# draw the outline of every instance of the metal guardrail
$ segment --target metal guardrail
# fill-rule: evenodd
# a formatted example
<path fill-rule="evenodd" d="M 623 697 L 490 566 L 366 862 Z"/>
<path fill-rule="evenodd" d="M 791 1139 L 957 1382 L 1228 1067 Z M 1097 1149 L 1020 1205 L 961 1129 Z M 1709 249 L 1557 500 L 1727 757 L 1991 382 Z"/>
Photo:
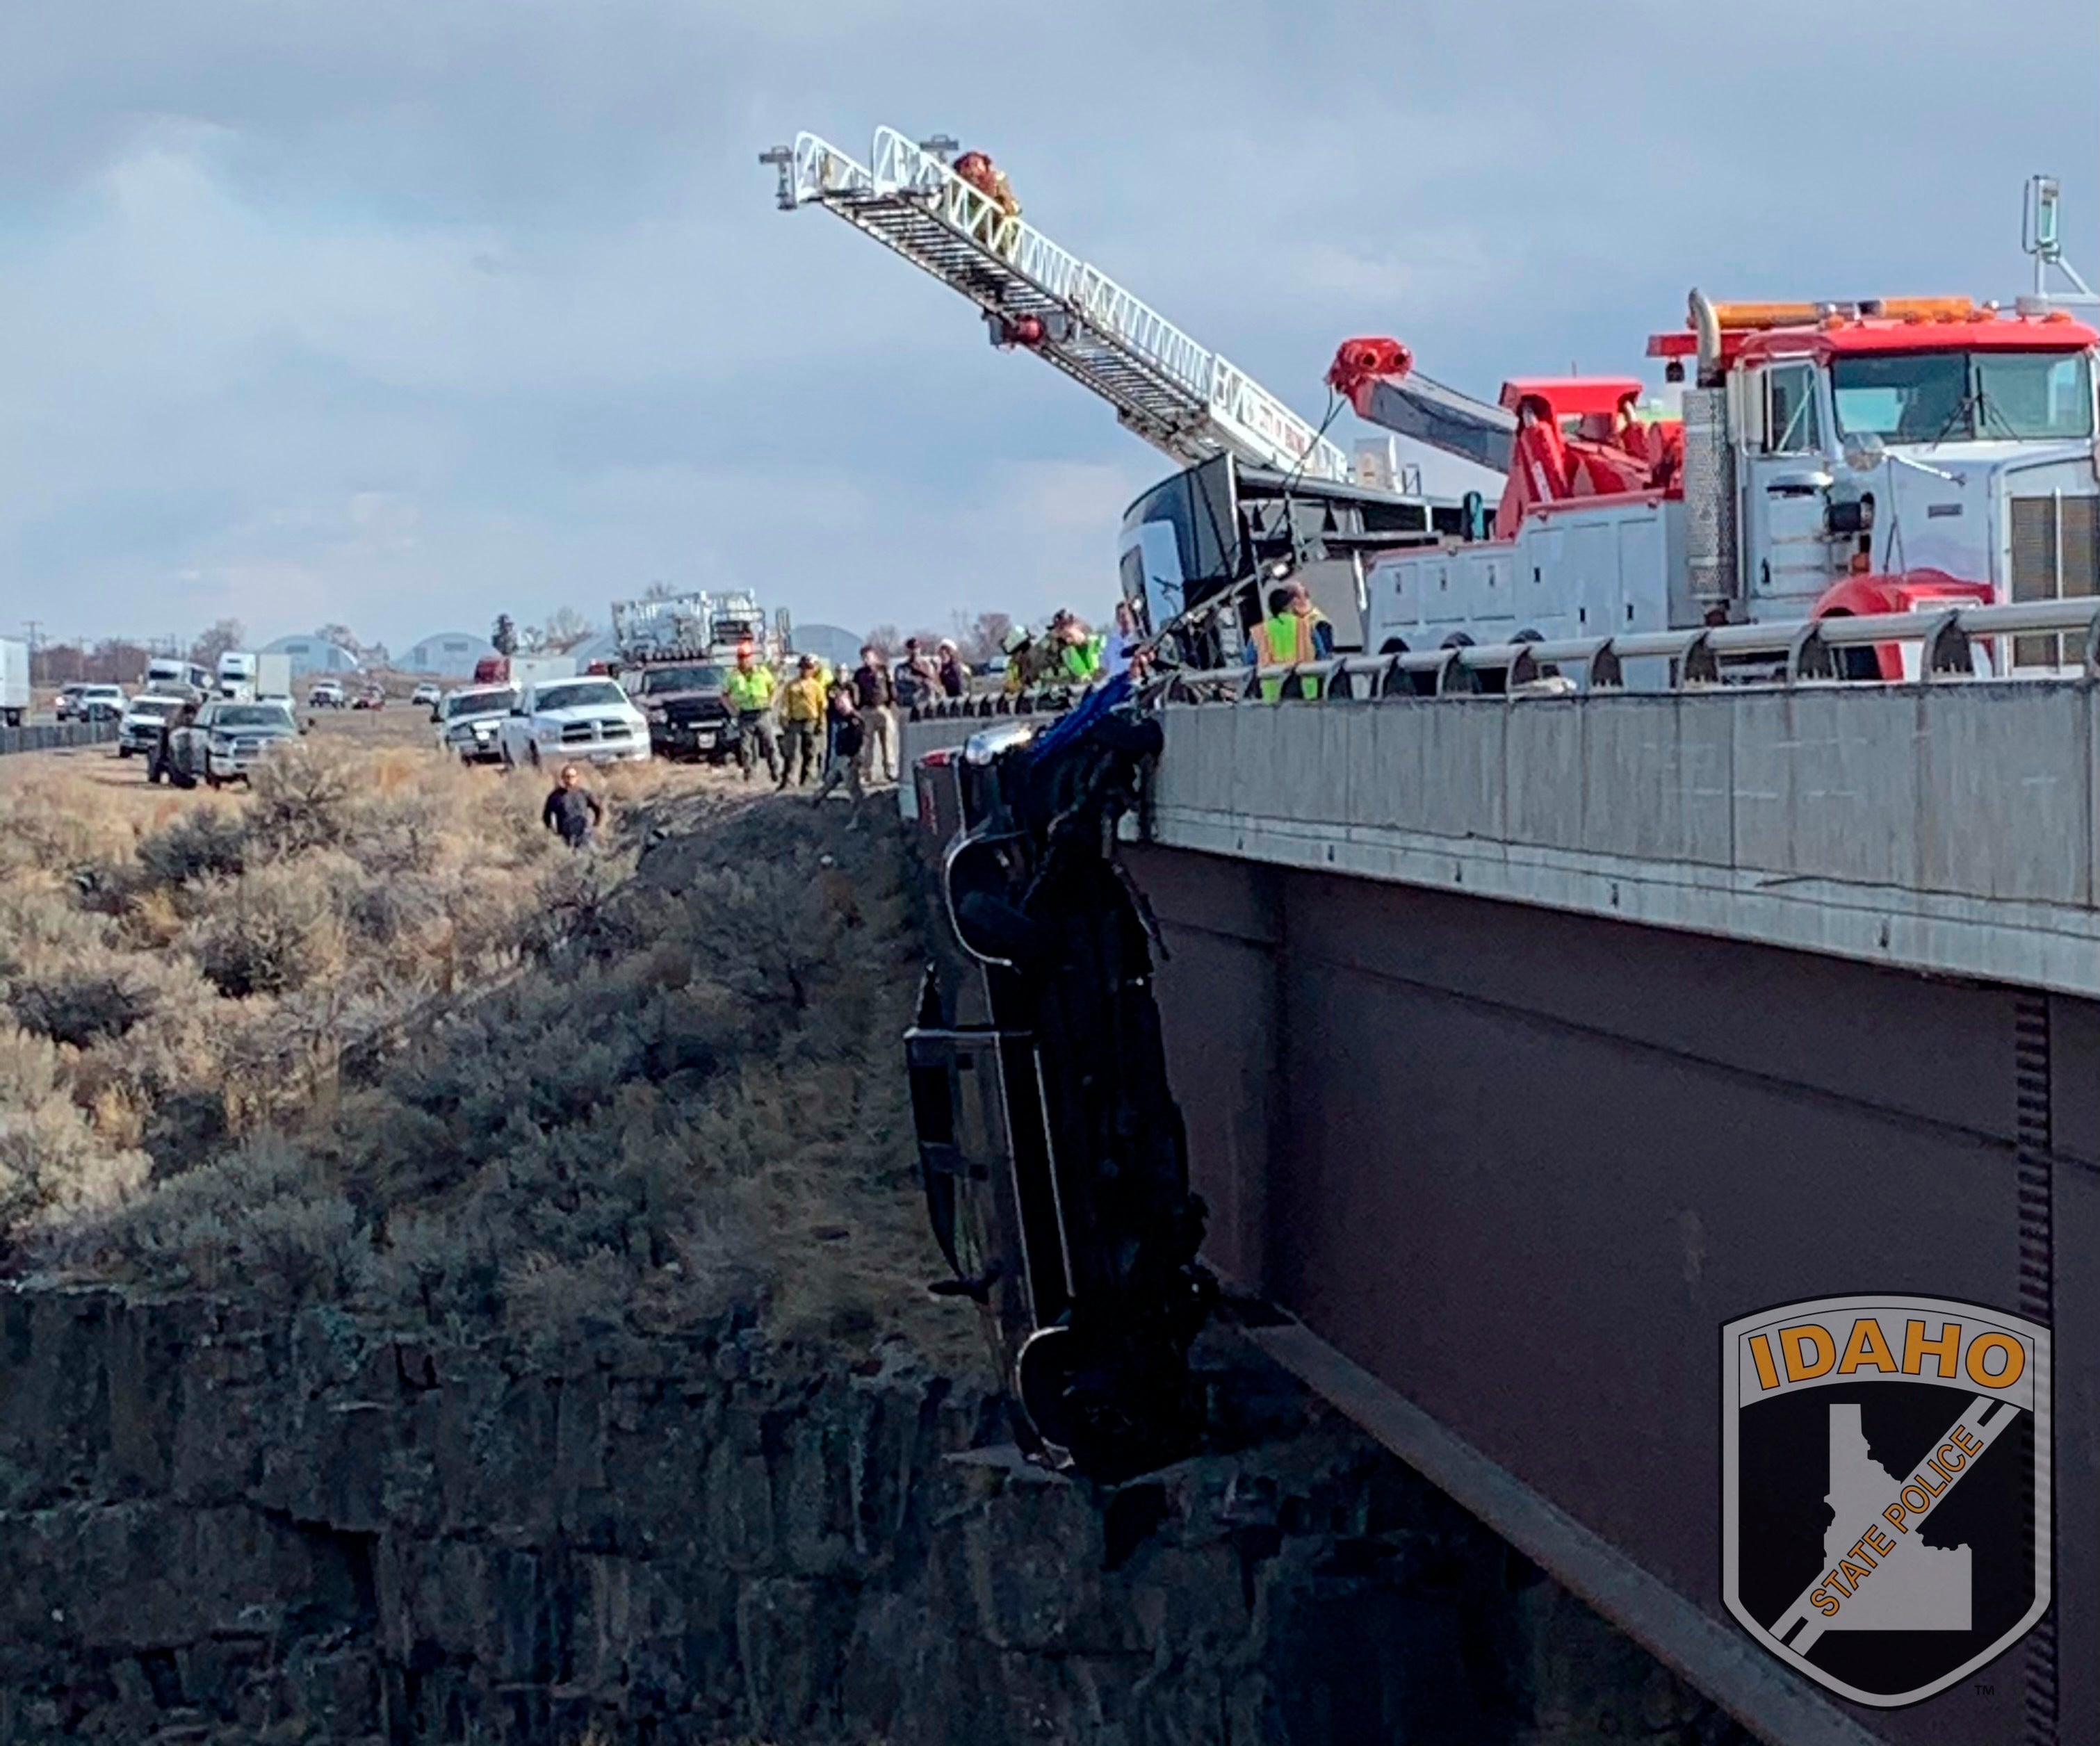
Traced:
<path fill-rule="evenodd" d="M 1287 681 L 1312 678 L 1317 697 L 1538 695 L 1568 667 L 1581 668 L 1591 690 L 1621 690 L 1626 662 L 1644 659 L 1668 660 L 1670 690 L 1696 690 L 1740 684 L 1885 683 L 1850 675 L 1840 655 L 1846 650 L 1907 642 L 1921 644 L 1920 676 L 1933 683 L 1974 682 L 1974 646 L 2017 635 L 2054 635 L 2077 641 L 2079 677 L 2100 679 L 2100 596 L 1778 623 L 1733 624 L 1612 637 L 1451 646 L 1390 655 L 1349 656 L 1292 666 L 1245 667 L 1162 674 L 1146 687 L 1147 699 L 1184 702 L 1260 699 L 1261 681 L 1282 681 L 1281 701 L 1305 700 L 1303 686 Z M 1745 669 L 1768 657 L 1753 674 Z"/>
<path fill-rule="evenodd" d="M 113 721 L 82 723 L 73 722 L 10 728 L 0 725 L 0 755 L 42 751 L 114 742 L 117 736 L 117 723 Z"/>
<path fill-rule="evenodd" d="M 1146 703 L 1263 701 L 1261 681 L 1280 681 L 1280 702 L 1388 697 L 1524 697 L 1565 694 L 1553 681 L 1564 667 L 1583 668 L 1590 690 L 1615 692 L 1622 689 L 1624 664 L 1633 659 L 1667 659 L 1672 690 L 1737 690 L 1751 684 L 1886 684 L 1888 681 L 1849 677 L 1838 658 L 1842 651 L 1895 642 L 1921 643 L 1920 674 L 1930 683 L 2022 682 L 2018 677 L 1979 681 L 1972 661 L 1974 645 L 2018 635 L 2054 635 L 2077 641 L 2080 677 L 2100 680 L 2100 597 L 1872 615 L 1836 615 L 1814 620 L 1729 625 L 1595 638 L 1459 646 L 1392 655 L 1344 656 L 1303 664 L 1164 672 L 1145 682 L 1139 694 Z M 1056 686 L 1016 696 L 994 694 L 912 706 L 907 720 L 961 720 L 1061 712 L 1093 687 Z M 1315 680 L 1312 699 L 1291 680 Z M 1771 658 L 1746 677 L 1742 664 Z"/>

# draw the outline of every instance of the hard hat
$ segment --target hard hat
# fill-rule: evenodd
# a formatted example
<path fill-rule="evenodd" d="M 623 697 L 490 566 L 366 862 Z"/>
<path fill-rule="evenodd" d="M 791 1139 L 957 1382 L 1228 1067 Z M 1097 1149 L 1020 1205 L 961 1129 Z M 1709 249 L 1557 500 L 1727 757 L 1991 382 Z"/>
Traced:
<path fill-rule="evenodd" d="M 1002 647 L 1005 653 L 1012 654 L 1031 641 L 1030 632 L 1026 626 L 1016 625 L 1010 628 L 1003 640 Z"/>

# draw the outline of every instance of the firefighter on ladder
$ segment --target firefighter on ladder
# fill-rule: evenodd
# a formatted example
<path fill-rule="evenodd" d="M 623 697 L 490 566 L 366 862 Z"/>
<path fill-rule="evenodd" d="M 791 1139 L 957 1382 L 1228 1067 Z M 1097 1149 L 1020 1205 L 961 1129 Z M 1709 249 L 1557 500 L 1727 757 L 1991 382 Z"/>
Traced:
<path fill-rule="evenodd" d="M 1283 580 L 1283 567 L 1278 566 L 1267 596 L 1267 616 L 1255 624 L 1248 640 L 1249 658 L 1258 668 L 1299 666 L 1332 657 L 1332 627 L 1313 604 L 1303 583 Z M 1274 701 L 1281 699 L 1284 681 L 1281 676 L 1262 677 L 1259 683 L 1264 700 Z M 1320 677 L 1309 673 L 1299 675 L 1297 681 L 1303 698 L 1313 700 L 1320 695 Z"/>
<path fill-rule="evenodd" d="M 1005 174 L 996 169 L 989 157 L 982 151 L 973 150 L 961 154 L 953 166 L 955 175 L 985 197 L 991 209 L 982 213 L 973 226 L 973 233 L 980 243 L 1003 254 L 1010 252 L 1011 221 L 1017 220 L 1022 210 Z"/>

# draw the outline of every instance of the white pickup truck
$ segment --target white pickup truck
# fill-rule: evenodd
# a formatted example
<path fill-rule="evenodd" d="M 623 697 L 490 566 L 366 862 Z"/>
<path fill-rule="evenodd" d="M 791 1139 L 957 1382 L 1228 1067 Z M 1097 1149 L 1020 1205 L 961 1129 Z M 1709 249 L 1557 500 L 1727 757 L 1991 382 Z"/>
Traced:
<path fill-rule="evenodd" d="M 604 677 L 585 676 L 526 684 L 512 709 L 497 727 L 498 746 L 504 768 L 558 766 L 567 761 L 600 763 L 646 761 L 651 755 L 648 722 L 615 681 Z"/>

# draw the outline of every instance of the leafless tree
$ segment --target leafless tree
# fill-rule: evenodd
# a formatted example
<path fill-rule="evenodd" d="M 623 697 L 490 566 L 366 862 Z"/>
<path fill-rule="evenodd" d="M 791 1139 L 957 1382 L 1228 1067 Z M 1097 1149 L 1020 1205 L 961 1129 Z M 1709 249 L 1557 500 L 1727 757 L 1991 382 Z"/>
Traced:
<path fill-rule="evenodd" d="M 189 652 L 189 659 L 201 666 L 214 669 L 220 655 L 245 647 L 247 632 L 240 619 L 228 617 L 218 619 L 195 641 Z"/>

